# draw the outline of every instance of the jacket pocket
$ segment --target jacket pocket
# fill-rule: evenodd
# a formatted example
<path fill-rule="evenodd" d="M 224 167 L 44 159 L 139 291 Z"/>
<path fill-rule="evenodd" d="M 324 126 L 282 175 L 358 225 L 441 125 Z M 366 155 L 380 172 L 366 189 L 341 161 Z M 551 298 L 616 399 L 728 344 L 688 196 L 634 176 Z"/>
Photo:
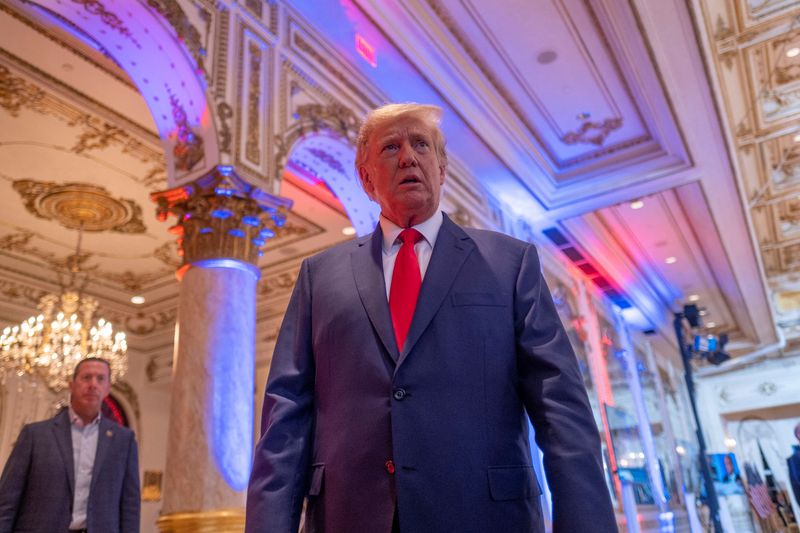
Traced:
<path fill-rule="evenodd" d="M 501 294 L 486 292 L 454 292 L 451 296 L 453 306 L 481 306 L 504 307 L 508 305 Z"/>
<path fill-rule="evenodd" d="M 323 484 L 324 474 L 324 464 L 314 464 L 312 466 L 310 482 L 308 493 L 309 496 L 318 496 L 321 492 Z"/>
<path fill-rule="evenodd" d="M 518 466 L 490 466 L 488 469 L 488 477 L 491 496 L 494 501 L 502 501 L 531 498 L 540 495 L 541 491 L 532 466 L 520 465 Z"/>

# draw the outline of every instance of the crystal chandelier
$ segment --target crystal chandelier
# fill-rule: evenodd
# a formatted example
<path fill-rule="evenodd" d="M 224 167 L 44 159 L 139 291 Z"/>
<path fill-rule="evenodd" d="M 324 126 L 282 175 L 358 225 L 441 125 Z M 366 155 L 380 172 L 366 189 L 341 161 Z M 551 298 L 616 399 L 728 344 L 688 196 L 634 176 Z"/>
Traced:
<path fill-rule="evenodd" d="M 84 276 L 83 283 L 77 283 L 82 258 L 80 251 L 83 224 L 81 224 L 76 253 L 67 260 L 70 281 L 66 284 L 60 283 L 62 290 L 60 295 L 48 294 L 41 298 L 38 305 L 40 314 L 12 327 L 5 327 L 0 338 L 0 375 L 5 379 L 6 375 L 30 376 L 57 394 L 66 389 L 78 362 L 88 357 L 98 357 L 110 362 L 112 382 L 127 372 L 127 345 L 125 334 L 121 332 L 114 333 L 112 324 L 101 317 L 93 326 L 94 315 L 98 305 L 98 301 L 81 293 L 89 279 Z"/>

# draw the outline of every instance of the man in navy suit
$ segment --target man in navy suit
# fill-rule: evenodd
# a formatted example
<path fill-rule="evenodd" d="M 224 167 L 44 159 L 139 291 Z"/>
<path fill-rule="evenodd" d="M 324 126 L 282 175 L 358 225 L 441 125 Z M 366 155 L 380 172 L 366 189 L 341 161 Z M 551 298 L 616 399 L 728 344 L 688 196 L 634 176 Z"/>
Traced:
<path fill-rule="evenodd" d="M 110 368 L 107 361 L 97 358 L 85 358 L 76 366 L 70 386 L 70 407 L 51 419 L 25 426 L 19 436 L 0 479 L 0 533 L 24 532 L 37 533 L 65 533 L 69 531 L 89 533 L 138 533 L 140 517 L 139 483 L 137 445 L 132 431 L 102 417 L 101 406 L 110 389 Z"/>
<path fill-rule="evenodd" d="M 534 425 L 554 503 L 554 532 L 563 533 L 618 531 L 604 476 L 598 434 L 575 358 L 544 281 L 535 246 L 497 233 L 458 227 L 438 209 L 447 163 L 438 107 L 413 104 L 392 104 L 370 112 L 358 136 L 356 166 L 364 189 L 381 207 L 381 220 L 373 235 L 337 246 L 304 261 L 277 340 L 265 394 L 261 438 L 257 446 L 247 499 L 246 532 L 297 532 L 306 500 L 305 530 L 330 533 L 453 532 L 543 532 L 539 484 L 532 466 L 526 413 Z"/>
<path fill-rule="evenodd" d="M 791 485 L 796 500 L 800 505 L 800 424 L 797 424 L 794 429 L 794 434 L 797 439 L 799 444 L 794 446 L 793 454 L 787 458 L 787 463 Z"/>

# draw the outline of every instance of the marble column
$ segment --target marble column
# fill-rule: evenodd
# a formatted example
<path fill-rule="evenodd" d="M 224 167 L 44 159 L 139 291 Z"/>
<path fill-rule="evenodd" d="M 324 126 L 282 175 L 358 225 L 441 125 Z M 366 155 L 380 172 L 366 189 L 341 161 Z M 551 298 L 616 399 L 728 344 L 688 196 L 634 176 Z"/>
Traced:
<path fill-rule="evenodd" d="M 161 532 L 225 533 L 243 530 L 245 493 L 250 470 L 254 430 L 255 314 L 256 284 L 260 275 L 257 263 L 261 248 L 283 225 L 290 202 L 257 189 L 238 177 L 231 167 L 220 167 L 192 184 L 154 194 L 160 221 L 176 215 L 178 223 L 169 230 L 178 235 L 184 262 L 177 274 L 181 284 L 176 328 L 168 442 L 162 514 L 157 524 Z"/>

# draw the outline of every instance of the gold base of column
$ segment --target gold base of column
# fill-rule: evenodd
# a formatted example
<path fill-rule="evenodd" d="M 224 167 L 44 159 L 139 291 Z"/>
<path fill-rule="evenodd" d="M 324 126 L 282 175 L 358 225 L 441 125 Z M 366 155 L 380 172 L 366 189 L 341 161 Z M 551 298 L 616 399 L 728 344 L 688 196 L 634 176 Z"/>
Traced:
<path fill-rule="evenodd" d="M 240 533 L 244 530 L 245 518 L 243 509 L 225 509 L 209 511 L 173 513 L 162 516 L 157 520 L 157 525 L 161 533 Z"/>

